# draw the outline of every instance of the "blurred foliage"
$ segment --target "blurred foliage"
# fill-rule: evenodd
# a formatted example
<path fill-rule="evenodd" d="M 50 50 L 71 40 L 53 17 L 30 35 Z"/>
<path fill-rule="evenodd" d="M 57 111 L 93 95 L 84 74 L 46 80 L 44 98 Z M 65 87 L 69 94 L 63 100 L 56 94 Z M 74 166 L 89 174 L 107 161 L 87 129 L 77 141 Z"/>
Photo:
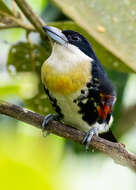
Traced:
<path fill-rule="evenodd" d="M 85 1 L 79 0 L 65 0 L 61 1 L 57 0 L 53 0 L 63 11 L 65 13 L 88 32 L 92 37 L 115 56 L 121 60 L 129 67 L 136 71 L 136 63 L 135 65 L 136 55 L 134 49 L 136 49 L 136 43 L 135 32 L 136 24 L 135 20 L 136 12 L 136 5 L 135 1 L 127 0 L 122 1 L 104 0 L 101 1 L 97 0 L 83 0 Z"/>
<path fill-rule="evenodd" d="M 28 73 L 19 73 L 10 77 L 9 76 L 7 77 L 4 75 L 0 76 L 0 82 L 1 80 L 0 87 L 0 98 L 3 99 L 13 96 L 17 96 L 24 99 L 29 99 L 34 96 L 34 95 L 38 93 L 38 80 L 35 74 L 31 72 L 26 72 Z"/>
<path fill-rule="evenodd" d="M 42 15 L 43 20 L 46 22 L 56 21 L 60 21 L 63 20 L 61 21 L 68 20 L 68 18 L 64 13 L 63 15 L 62 11 L 51 2 L 48 0 L 47 7 L 46 5 L 44 12 L 43 10 L 41 17 Z"/>
<path fill-rule="evenodd" d="M 50 190 L 57 189 L 64 189 L 64 182 L 62 185 L 60 182 L 59 175 L 57 174 L 60 168 L 60 163 L 62 159 L 63 151 L 63 140 L 58 137 L 58 138 L 51 137 L 45 140 L 46 139 L 36 136 L 32 136 L 33 132 L 35 134 L 39 133 L 37 131 L 31 130 L 31 132 L 25 133 L 22 132 L 24 127 L 22 126 L 22 131 L 18 132 L 18 135 L 7 133 L 7 131 L 1 131 L 0 138 L 0 171 L 1 169 L 0 176 L 1 181 L 0 185 L 0 189 L 7 190 L 12 189 L 16 190 L 18 189 L 22 190 L 27 189 L 31 189 L 35 190 L 42 189 Z M 17 125 L 20 129 L 20 122 L 18 122 Z M 12 125 L 9 127 L 13 127 Z M 8 139 L 7 137 L 8 134 Z"/>
<path fill-rule="evenodd" d="M 35 11 L 39 14 L 43 11 L 46 6 L 46 4 L 47 0 L 38 0 L 38 4 L 36 0 L 28 0 L 29 5 L 33 8 L 31 9 L 35 9 L 33 10 Z"/>
<path fill-rule="evenodd" d="M 3 0 L 0 0 L 0 11 L 2 11 L 11 15 L 13 15 L 12 11 L 7 7 Z"/>
<path fill-rule="evenodd" d="M 41 65 L 44 61 L 48 57 L 50 53 L 49 48 L 50 46 L 48 42 L 47 43 L 45 47 L 43 47 L 39 45 L 27 42 L 20 42 L 12 46 L 9 52 L 7 63 L 8 66 L 11 65 L 15 67 L 17 73 L 18 72 L 22 72 L 29 71 L 36 72 L 36 71 L 40 72 L 40 67 L 35 67 Z"/>
<path fill-rule="evenodd" d="M 103 65 L 111 69 L 112 69 L 123 72 L 134 72 L 131 68 L 124 64 L 121 60 L 116 57 L 116 55 L 111 54 L 105 47 L 98 43 L 97 42 L 94 38 L 87 33 L 84 29 L 80 27 L 76 24 L 72 22 L 68 21 L 70 22 L 58 22 L 50 23 L 48 24 L 59 28 L 63 30 L 67 30 L 69 29 L 74 30 L 84 35 L 88 40 L 91 44 L 97 55 L 99 59 L 102 64 Z"/>
<path fill-rule="evenodd" d="M 34 83 L 34 81 L 32 82 L 36 85 L 37 85 L 38 90 L 37 93 L 33 93 L 33 95 L 31 98 L 27 99 L 24 100 L 25 103 L 27 107 L 33 110 L 43 114 L 47 114 L 51 112 L 53 112 L 53 110 L 48 98 L 45 94 L 43 88 L 43 86 L 40 79 L 41 70 L 41 66 L 44 61 L 46 60 L 50 53 L 50 46 L 47 40 L 45 48 L 36 44 L 25 42 L 20 42 L 12 46 L 9 52 L 7 63 L 7 67 L 10 73 L 12 74 L 12 69 L 10 68 L 14 68 L 14 69 L 17 73 L 22 72 L 20 73 L 24 72 L 24 78 L 25 76 L 25 72 L 33 72 L 38 76 L 39 84 Z M 19 83 L 23 83 L 23 79 L 22 81 Z"/>
<path fill-rule="evenodd" d="M 42 13 L 40 12 L 43 11 L 43 10 L 46 5 L 46 0 L 38 0 L 38 4 L 36 0 L 28 0 L 28 2 L 31 6 L 33 10 L 34 9 L 38 14 Z M 0 10 L 12 15 L 13 15 L 12 10 L 11 12 L 12 4 L 11 0 L 0 0 Z"/>

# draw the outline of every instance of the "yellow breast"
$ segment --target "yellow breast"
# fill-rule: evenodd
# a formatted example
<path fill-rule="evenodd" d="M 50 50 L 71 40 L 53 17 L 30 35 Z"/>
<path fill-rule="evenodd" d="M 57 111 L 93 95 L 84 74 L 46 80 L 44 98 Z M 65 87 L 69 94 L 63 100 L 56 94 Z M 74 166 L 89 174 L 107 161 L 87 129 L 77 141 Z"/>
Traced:
<path fill-rule="evenodd" d="M 42 81 L 45 86 L 51 91 L 57 93 L 65 95 L 69 95 L 83 88 L 87 82 L 91 80 L 91 63 L 88 61 L 84 62 L 82 62 L 75 66 L 73 66 L 73 68 L 66 72 L 59 71 L 53 67 L 53 66 L 48 63 L 48 65 L 46 62 L 43 64 L 41 72 L 42 76 Z"/>

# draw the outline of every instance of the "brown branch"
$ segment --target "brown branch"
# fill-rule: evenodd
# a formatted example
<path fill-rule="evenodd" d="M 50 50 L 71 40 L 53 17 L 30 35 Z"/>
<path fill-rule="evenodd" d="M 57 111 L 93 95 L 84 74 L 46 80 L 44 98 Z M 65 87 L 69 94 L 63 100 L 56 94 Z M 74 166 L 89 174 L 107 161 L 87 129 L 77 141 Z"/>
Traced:
<path fill-rule="evenodd" d="M 9 24 L 1 24 L 0 22 L 0 30 L 10 29 L 15 28 L 21 28 L 26 30 L 30 32 L 36 32 L 36 31 L 31 25 L 27 24 L 22 25 L 20 24 L 15 23 Z"/>
<path fill-rule="evenodd" d="M 42 26 L 45 25 L 44 21 L 35 13 L 33 11 L 26 1 L 27 0 L 14 0 L 18 6 L 22 11 L 22 12 L 30 22 L 32 24 L 26 24 L 22 19 L 22 17 L 19 18 L 17 17 L 13 14 L 14 16 L 8 14 L 4 12 L 0 11 L 0 15 L 2 15 L 6 18 L 4 19 L 9 19 L 10 22 L 8 23 L 1 22 L 6 25 L 0 25 L 0 29 L 4 29 L 17 28 L 22 28 L 30 32 L 32 31 L 37 32 L 35 31 L 39 32 L 42 38 L 45 39 L 47 38 L 46 33 L 43 31 Z"/>
<path fill-rule="evenodd" d="M 36 29 L 40 34 L 43 39 L 45 39 L 46 35 L 45 37 L 45 32 L 43 31 L 42 26 L 45 25 L 44 21 L 35 13 L 34 13 L 32 9 L 28 4 L 26 1 L 27 0 L 15 0 L 15 1 L 18 6 L 22 11 L 23 13 L 26 17 Z"/>
<path fill-rule="evenodd" d="M 31 31 L 36 32 L 35 27 L 34 29 L 33 25 L 29 24 L 26 24 L 19 18 L 14 17 L 16 16 L 12 16 L 2 11 L 0 11 L 0 15 L 4 17 L 0 18 L 0 29 L 4 29 L 15 28 L 22 28 L 28 31 Z"/>
<path fill-rule="evenodd" d="M 89 147 L 91 146 L 108 155 L 113 158 L 115 162 L 121 165 L 126 166 L 132 168 L 136 170 L 136 155 L 133 154 L 128 152 L 124 147 L 124 146 L 118 143 L 114 143 L 106 140 L 99 137 L 94 136 Z M 0 101 L 0 113 L 6 115 L 7 115 L 16 119 L 32 125 L 41 129 L 41 127 L 44 117 L 41 115 L 37 113 L 31 111 L 25 108 L 9 103 L 2 101 Z M 60 136 L 66 138 L 70 139 L 78 143 L 82 144 L 83 136 L 84 138 L 85 133 L 81 131 L 76 129 L 69 126 L 67 126 L 56 121 L 53 121 L 48 125 L 47 130 L 48 131 L 55 134 Z"/>
<path fill-rule="evenodd" d="M 45 25 L 44 21 L 35 13 L 33 11 L 26 1 L 27 0 L 14 0 L 18 6 L 22 11 L 23 13 L 30 22 L 32 24 L 25 24 L 21 18 L 17 18 L 15 15 L 13 16 L 6 13 L 2 11 L 0 11 L 0 15 L 2 15 L 6 18 L 4 19 L 9 19 L 10 23 L 4 23 L 6 24 L 5 26 L 3 25 L 0 26 L 0 29 L 5 29 L 9 28 L 18 27 L 25 29 L 28 31 L 35 31 L 39 32 L 42 38 L 45 39 L 46 37 L 46 33 L 43 31 L 42 26 Z"/>

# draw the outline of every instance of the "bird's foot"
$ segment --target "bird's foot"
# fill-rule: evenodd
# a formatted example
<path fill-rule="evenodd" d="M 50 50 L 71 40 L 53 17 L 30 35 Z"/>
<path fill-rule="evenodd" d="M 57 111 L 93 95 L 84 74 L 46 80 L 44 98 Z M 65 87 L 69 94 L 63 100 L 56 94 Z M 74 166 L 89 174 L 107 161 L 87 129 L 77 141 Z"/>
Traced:
<path fill-rule="evenodd" d="M 46 134 L 45 132 L 46 128 L 50 121 L 54 120 L 58 120 L 58 116 L 54 114 L 49 114 L 45 116 L 42 124 L 42 133 L 44 137 L 46 137 L 51 133 L 47 131 L 46 130 Z"/>
<path fill-rule="evenodd" d="M 94 127 L 90 129 L 86 134 L 82 142 L 83 145 L 84 143 L 86 151 L 88 150 L 89 146 L 90 143 L 93 136 L 94 135 L 98 136 L 98 128 L 96 127 Z"/>

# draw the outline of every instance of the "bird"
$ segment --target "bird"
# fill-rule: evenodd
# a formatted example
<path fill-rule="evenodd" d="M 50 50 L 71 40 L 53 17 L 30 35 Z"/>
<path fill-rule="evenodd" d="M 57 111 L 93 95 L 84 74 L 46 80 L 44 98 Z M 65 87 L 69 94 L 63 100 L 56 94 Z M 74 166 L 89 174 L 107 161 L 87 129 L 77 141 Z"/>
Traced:
<path fill-rule="evenodd" d="M 104 69 L 101 64 L 96 55 L 91 45 L 87 39 L 81 34 L 75 31 L 71 30 L 61 30 L 55 27 L 45 25 L 43 29 L 50 39 L 52 48 L 51 54 L 43 64 L 41 68 L 41 77 L 42 81 L 45 91 L 49 98 L 57 114 L 49 114 L 45 116 L 42 126 L 43 131 L 45 131 L 47 126 L 50 121 L 54 119 L 62 121 L 66 124 L 85 132 L 85 135 L 83 139 L 83 144 L 85 145 L 85 149 L 88 150 L 91 141 L 93 136 L 108 132 L 109 129 L 113 120 L 113 107 L 115 103 L 116 99 L 116 92 Z"/>

